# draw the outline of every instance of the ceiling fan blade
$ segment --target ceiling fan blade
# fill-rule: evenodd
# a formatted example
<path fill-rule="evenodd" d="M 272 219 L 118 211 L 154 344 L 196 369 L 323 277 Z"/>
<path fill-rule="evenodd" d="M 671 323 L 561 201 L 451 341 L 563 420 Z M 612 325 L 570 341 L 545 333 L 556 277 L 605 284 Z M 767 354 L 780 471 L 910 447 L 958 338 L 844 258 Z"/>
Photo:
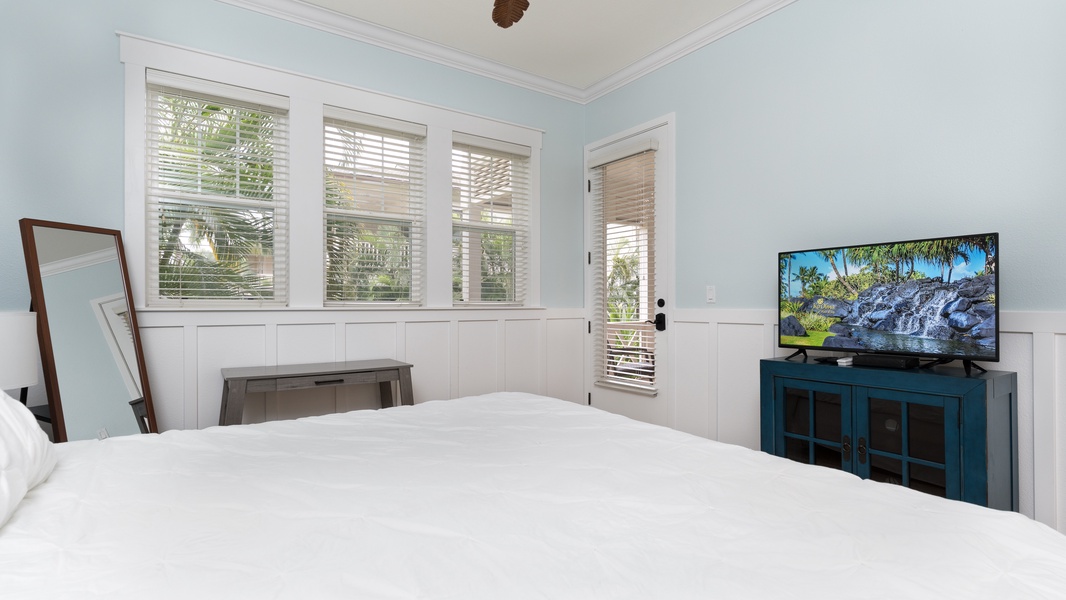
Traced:
<path fill-rule="evenodd" d="M 502 28 L 507 28 L 519 21 L 522 17 L 525 10 L 529 8 L 529 4 L 528 0 L 495 0 L 492 16 L 492 21 Z"/>

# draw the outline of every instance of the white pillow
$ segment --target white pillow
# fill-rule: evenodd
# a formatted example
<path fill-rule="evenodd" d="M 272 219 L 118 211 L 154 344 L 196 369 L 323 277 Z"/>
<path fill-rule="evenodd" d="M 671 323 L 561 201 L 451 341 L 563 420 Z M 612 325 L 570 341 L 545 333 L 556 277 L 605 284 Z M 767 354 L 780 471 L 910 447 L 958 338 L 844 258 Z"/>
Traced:
<path fill-rule="evenodd" d="M 26 493 L 47 478 L 56 464 L 56 455 L 52 444 L 27 407 L 0 390 L 0 528 L 4 525 Z"/>

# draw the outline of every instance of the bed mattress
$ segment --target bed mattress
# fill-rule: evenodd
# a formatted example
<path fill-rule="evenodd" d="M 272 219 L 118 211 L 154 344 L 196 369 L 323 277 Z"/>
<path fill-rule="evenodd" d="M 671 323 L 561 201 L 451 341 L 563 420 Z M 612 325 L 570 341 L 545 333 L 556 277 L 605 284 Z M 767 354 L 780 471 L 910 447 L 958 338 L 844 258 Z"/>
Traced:
<path fill-rule="evenodd" d="M 448 599 L 931 598 L 1066 598 L 1066 536 L 1023 516 L 950 501 L 658 427 L 564 401 L 519 393 L 499 394 L 286 421 L 59 444 L 59 461 L 49 480 L 29 492 L 0 533 L 0 598 L 63 598 Z"/>

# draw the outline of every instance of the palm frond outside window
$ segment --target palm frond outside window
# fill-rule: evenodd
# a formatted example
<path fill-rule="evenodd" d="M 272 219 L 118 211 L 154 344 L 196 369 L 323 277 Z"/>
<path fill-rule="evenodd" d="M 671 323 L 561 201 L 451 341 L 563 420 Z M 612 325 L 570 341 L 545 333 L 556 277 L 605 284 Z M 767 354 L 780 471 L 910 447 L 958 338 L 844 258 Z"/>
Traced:
<path fill-rule="evenodd" d="M 256 104 L 165 85 L 148 85 L 147 130 L 147 225 L 149 244 L 149 304 L 168 304 L 218 300 L 281 304 L 287 300 L 286 230 L 288 205 L 287 110 L 275 106 Z"/>

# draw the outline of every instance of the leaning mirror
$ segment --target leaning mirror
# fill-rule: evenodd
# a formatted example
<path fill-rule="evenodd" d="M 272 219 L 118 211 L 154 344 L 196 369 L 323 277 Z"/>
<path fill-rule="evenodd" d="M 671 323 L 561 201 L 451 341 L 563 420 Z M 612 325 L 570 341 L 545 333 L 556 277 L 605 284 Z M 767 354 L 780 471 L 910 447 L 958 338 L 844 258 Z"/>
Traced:
<path fill-rule="evenodd" d="M 52 421 L 53 439 L 57 442 L 97 438 L 157 431 L 135 312 L 132 307 L 130 289 L 120 232 L 115 230 L 22 218 L 20 224 L 33 310 L 38 313 L 38 333 L 44 378 Z"/>

